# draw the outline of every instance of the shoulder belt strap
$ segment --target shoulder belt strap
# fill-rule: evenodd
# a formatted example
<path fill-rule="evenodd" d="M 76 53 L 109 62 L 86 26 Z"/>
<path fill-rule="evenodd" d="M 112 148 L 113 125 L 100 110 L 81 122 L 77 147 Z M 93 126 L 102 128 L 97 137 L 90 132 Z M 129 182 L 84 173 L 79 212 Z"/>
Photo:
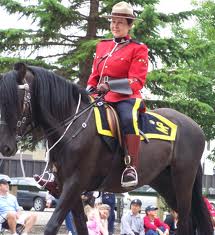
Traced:
<path fill-rule="evenodd" d="M 117 47 L 113 53 L 123 48 L 132 42 L 130 41 L 132 40 L 130 40 L 126 42 L 122 44 L 121 44 Z M 100 59 L 97 65 L 97 70 L 99 65 L 104 59 L 106 59 L 109 53 L 106 54 L 102 57 Z"/>

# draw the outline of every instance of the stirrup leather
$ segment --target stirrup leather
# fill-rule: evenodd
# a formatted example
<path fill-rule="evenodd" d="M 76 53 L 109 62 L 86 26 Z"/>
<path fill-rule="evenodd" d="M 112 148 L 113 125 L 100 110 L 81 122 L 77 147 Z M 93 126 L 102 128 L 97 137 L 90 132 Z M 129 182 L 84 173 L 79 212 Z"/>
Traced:
<path fill-rule="evenodd" d="M 127 188 L 125 187 L 129 187 L 136 186 L 138 183 L 138 177 L 137 172 L 135 168 L 129 165 L 128 165 L 123 172 L 121 178 L 121 186 Z M 130 169 L 134 172 L 135 178 L 136 179 L 131 181 L 125 182 L 123 181 L 125 173 L 127 173 L 125 172 L 129 170 Z"/>

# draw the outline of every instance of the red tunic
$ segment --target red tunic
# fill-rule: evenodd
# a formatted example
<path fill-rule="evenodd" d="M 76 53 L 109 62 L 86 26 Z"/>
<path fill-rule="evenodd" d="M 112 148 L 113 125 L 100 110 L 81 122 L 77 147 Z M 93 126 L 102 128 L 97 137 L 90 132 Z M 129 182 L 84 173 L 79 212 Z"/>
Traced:
<path fill-rule="evenodd" d="M 146 232 L 151 229 L 155 231 L 156 231 L 156 229 L 162 226 L 162 228 L 163 226 L 165 230 L 168 229 L 166 230 L 170 230 L 168 225 L 163 222 L 158 218 L 155 218 L 153 222 L 150 220 L 149 216 L 145 216 L 144 218 L 144 222 L 145 232 Z"/>
<path fill-rule="evenodd" d="M 90 86 L 96 87 L 99 81 L 100 76 L 102 77 L 107 76 L 118 79 L 123 78 L 128 78 L 133 94 L 131 95 L 126 95 L 113 92 L 109 91 L 105 96 L 105 100 L 109 102 L 119 102 L 117 101 L 133 98 L 141 98 L 140 90 L 142 89 L 145 83 L 148 67 L 148 50 L 146 45 L 139 43 L 129 39 L 127 42 L 118 44 L 115 51 L 107 58 L 106 54 L 110 53 L 116 44 L 113 40 L 103 40 L 97 44 L 96 53 L 93 64 L 92 73 L 89 78 L 88 83 L 89 87 Z"/>

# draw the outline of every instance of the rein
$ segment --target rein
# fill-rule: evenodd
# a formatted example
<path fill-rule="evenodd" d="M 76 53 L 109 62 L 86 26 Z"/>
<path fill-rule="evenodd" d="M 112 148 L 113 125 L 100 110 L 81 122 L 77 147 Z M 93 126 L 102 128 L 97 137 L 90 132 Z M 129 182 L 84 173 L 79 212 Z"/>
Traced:
<path fill-rule="evenodd" d="M 96 105 L 100 106 L 102 101 L 101 100 L 103 99 L 104 95 L 102 95 L 97 98 L 91 103 L 83 109 L 80 111 L 76 113 L 70 117 L 61 122 L 58 123 L 67 126 L 72 122 L 74 122 L 81 116 Z M 43 140 L 45 136 L 46 138 L 52 135 L 56 130 L 56 128 L 54 129 L 55 128 L 50 128 L 44 136 L 40 137 L 38 141 Z M 88 121 L 88 118 L 87 118 L 83 124 L 82 122 L 82 128 L 86 128 L 86 120 Z"/>
<path fill-rule="evenodd" d="M 91 110 L 90 111 L 86 119 L 82 124 L 80 128 L 72 135 L 72 138 L 75 138 L 81 131 L 87 127 L 87 123 L 89 120 L 93 112 L 93 107 L 95 104 L 100 105 L 99 103 L 101 103 L 100 100 L 105 96 L 103 95 L 102 95 L 95 100 L 95 101 L 91 103 L 85 108 L 79 112 L 78 111 L 80 107 L 81 98 L 81 94 L 79 94 L 79 101 L 76 110 L 75 114 L 71 117 L 65 120 L 68 122 L 66 124 L 67 126 L 65 130 L 59 139 L 49 148 L 47 143 L 47 149 L 45 155 L 46 165 L 43 172 L 40 176 L 40 180 L 42 180 L 44 176 L 47 172 L 47 170 L 49 162 L 49 154 L 52 149 L 60 142 L 65 135 L 68 130 L 76 120 L 89 110 Z M 50 134 L 49 132 L 49 134 L 48 137 Z"/>
<path fill-rule="evenodd" d="M 18 85 L 18 89 L 23 89 L 25 90 L 23 106 L 21 118 L 17 123 L 17 143 L 21 142 L 24 138 L 27 135 L 34 129 L 36 128 L 35 124 L 31 121 L 27 126 L 30 126 L 30 129 L 23 133 L 22 134 L 23 127 L 26 127 L 26 121 L 30 119 L 32 119 L 32 115 L 31 96 L 29 86 L 26 82 L 24 85 Z M 79 111 L 78 112 L 79 108 L 81 99 L 81 94 L 79 98 L 79 103 L 76 110 L 75 114 L 59 123 L 61 126 L 61 124 L 66 126 L 66 129 L 63 134 L 59 139 L 57 142 L 59 142 L 63 137 L 72 124 L 80 117 L 85 113 L 91 109 L 88 116 L 81 126 L 75 133 L 71 138 L 75 138 L 81 131 L 87 127 L 87 123 L 92 113 L 92 109 L 95 105 L 101 105 L 100 103 L 104 96 L 103 94 L 102 94 L 91 103 L 84 108 L 83 110 Z M 37 141 L 37 142 L 52 135 L 56 130 L 56 128 L 50 128 L 46 133 L 46 135 L 41 136 Z M 32 136 L 28 136 L 27 140 L 30 141 L 34 138 Z M 27 147 L 30 147 L 34 144 L 32 143 Z M 8 125 L 5 123 L 4 121 L 5 125 Z"/>

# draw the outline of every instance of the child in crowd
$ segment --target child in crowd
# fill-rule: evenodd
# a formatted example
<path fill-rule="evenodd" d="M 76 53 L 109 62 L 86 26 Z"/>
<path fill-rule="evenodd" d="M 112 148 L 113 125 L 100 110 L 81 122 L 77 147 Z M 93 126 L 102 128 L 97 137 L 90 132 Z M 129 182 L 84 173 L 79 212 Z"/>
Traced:
<path fill-rule="evenodd" d="M 108 220 L 110 213 L 110 206 L 106 204 L 100 204 L 102 205 L 98 205 L 98 207 L 99 215 L 103 231 L 103 235 L 107 234 L 107 235 L 109 234 L 108 229 Z"/>
<path fill-rule="evenodd" d="M 88 220 L 87 222 L 87 226 L 89 235 L 108 235 L 108 224 L 107 220 L 109 215 L 109 206 L 104 204 L 100 204 L 102 205 L 98 205 L 98 207 L 94 207 L 94 208 L 88 205 L 85 206 L 84 210 Z"/>
<path fill-rule="evenodd" d="M 98 211 L 94 208 L 88 205 L 86 205 L 84 209 L 85 213 L 87 217 L 87 226 L 89 235 L 101 235 L 100 226 L 100 222 L 98 214 Z"/>
<path fill-rule="evenodd" d="M 162 221 L 158 218 L 157 213 L 158 208 L 152 205 L 148 206 L 147 206 L 145 210 L 146 215 L 144 218 L 145 235 L 169 235 L 169 226 Z"/>

